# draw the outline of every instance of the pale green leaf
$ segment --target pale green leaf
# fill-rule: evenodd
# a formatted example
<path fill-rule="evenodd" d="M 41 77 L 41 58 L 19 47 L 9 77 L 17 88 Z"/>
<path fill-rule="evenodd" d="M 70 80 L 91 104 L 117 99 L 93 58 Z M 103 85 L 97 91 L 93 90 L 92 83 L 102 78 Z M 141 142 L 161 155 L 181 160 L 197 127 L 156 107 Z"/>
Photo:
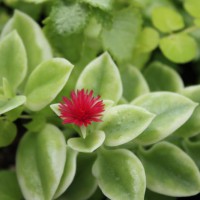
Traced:
<path fill-rule="evenodd" d="M 150 64 L 144 72 L 144 75 L 147 81 L 151 91 L 166 91 L 177 92 L 184 88 L 183 82 L 181 78 L 177 72 L 173 69 L 168 66 L 163 64 L 159 62 L 154 62 Z"/>
<path fill-rule="evenodd" d="M 98 155 L 97 159 L 93 167 L 93 175 L 97 178 L 98 184 L 102 191 L 109 199 L 118 200 L 144 200 L 144 194 L 146 187 L 146 182 L 144 169 L 140 161 L 134 154 L 129 151 L 124 149 L 114 150 L 105 150 L 103 149 Z"/>
<path fill-rule="evenodd" d="M 200 118 L 200 105 L 198 105 L 195 109 L 193 113 L 190 118 L 186 121 L 186 123 L 177 130 L 176 130 L 175 134 L 180 136 L 183 137 L 189 137 L 194 136 L 198 134 L 199 134 L 200 126 L 200 122 L 199 124 Z M 187 87 L 180 91 L 181 94 L 189 98 L 195 102 L 200 103 L 200 85 L 194 85 L 196 86 L 191 86 Z"/>
<path fill-rule="evenodd" d="M 102 1 L 96 0 L 79 0 L 80 2 L 84 2 L 89 4 L 90 5 L 94 7 L 100 8 L 100 9 L 104 10 L 108 11 L 106 10 L 111 10 L 113 4 L 113 0 L 100 0 Z"/>
<path fill-rule="evenodd" d="M 128 142 L 132 140 L 140 134 L 146 129 L 153 119 L 155 115 L 151 113 L 146 110 L 136 106 L 130 105 L 119 105 L 109 109 L 104 115 L 102 119 L 103 122 L 99 124 L 99 129 L 104 131 L 106 135 L 105 144 L 105 145 L 110 146 L 115 146 L 123 144 Z"/>
<path fill-rule="evenodd" d="M 55 98 L 65 85 L 69 77 L 73 67 L 73 65 L 66 60 L 62 58 L 53 58 L 40 64 L 31 74 L 29 78 L 25 89 L 25 93 L 27 97 L 27 99 L 26 106 L 31 110 L 36 111 L 40 110 L 46 106 Z"/>
<path fill-rule="evenodd" d="M 122 66 L 120 73 L 121 75 L 123 86 L 123 98 L 124 96 L 126 100 L 131 101 L 135 98 L 141 95 L 149 92 L 149 88 L 147 83 L 140 71 L 135 67 L 131 66 Z"/>
<path fill-rule="evenodd" d="M 197 167 L 191 158 L 183 151 L 176 146 L 167 142 L 162 142 L 155 145 L 149 150 L 140 149 L 139 156 L 144 166 L 146 174 L 147 180 L 147 187 L 151 190 L 158 193 L 171 196 L 180 197 L 187 196 L 191 196 L 199 193 L 200 187 L 200 175 L 199 171 Z"/>
<path fill-rule="evenodd" d="M 0 80 L 5 77 L 13 88 L 16 89 L 24 79 L 27 71 L 27 58 L 25 49 L 23 43 L 21 39 L 16 31 L 13 31 L 0 41 Z"/>
<path fill-rule="evenodd" d="M 147 189 L 146 190 L 145 195 L 145 199 L 143 200 L 176 200 L 176 198 L 174 197 L 162 195 L 158 193 L 153 192 Z"/>
<path fill-rule="evenodd" d="M 155 7 L 157 8 L 153 9 L 152 16 L 152 21 L 155 27 L 159 29 L 160 31 L 165 32 L 169 32 L 176 31 L 180 29 L 184 28 L 184 22 L 182 16 L 175 10 L 171 8 L 164 6 L 160 6 L 162 7 Z"/>
<path fill-rule="evenodd" d="M 97 187 L 97 182 L 95 178 L 92 174 L 92 167 L 95 159 L 94 155 L 90 154 L 79 154 L 78 157 L 77 164 L 77 168 L 74 180 L 70 186 L 66 191 L 58 200 L 85 200 L 89 198 L 95 191 Z"/>
<path fill-rule="evenodd" d="M 160 41 L 160 48 L 164 55 L 170 60 L 176 63 L 185 63 L 190 61 L 195 58 L 195 57 L 197 53 L 197 45 L 194 39 L 190 36 L 186 34 L 176 34 L 165 37 L 163 37 Z"/>
<path fill-rule="evenodd" d="M 94 131 L 96 132 L 92 132 L 87 135 L 86 138 L 72 138 L 68 140 L 68 145 L 73 149 L 79 152 L 87 153 L 91 153 L 92 152 L 98 148 L 102 145 L 105 139 L 105 135 L 103 131 Z"/>
<path fill-rule="evenodd" d="M 94 91 L 95 95 L 100 95 L 102 99 L 107 99 L 116 102 L 121 98 L 122 92 L 122 85 L 120 75 L 117 67 L 108 53 L 106 52 L 100 56 L 89 63 L 84 69 L 80 75 L 77 82 L 76 87 L 78 89 L 82 89 L 82 88 Z"/>
<path fill-rule="evenodd" d="M 3 37 L 13 30 L 16 30 L 20 36 L 24 44 L 27 53 L 28 61 L 28 75 L 32 72 L 35 67 L 43 61 L 51 58 L 52 56 L 51 50 L 50 46 L 41 29 L 38 24 L 37 25 L 35 21 L 27 15 L 17 10 L 16 10 L 13 17 L 9 21 L 4 28 L 1 36 Z"/>
<path fill-rule="evenodd" d="M 156 114 L 156 116 L 151 123 L 144 132 L 137 137 L 136 140 L 138 142 L 146 145 L 155 143 L 163 139 L 171 134 L 186 122 L 192 114 L 197 104 L 192 101 L 189 99 L 181 95 L 175 93 L 169 92 L 154 92 L 138 97 L 131 103 L 137 106 L 140 106 L 144 108 L 150 112 Z"/>
<path fill-rule="evenodd" d="M 12 143 L 16 136 L 17 132 L 17 130 L 16 125 L 11 122 L 7 121 L 0 121 L 0 147 L 4 147 L 7 146 Z"/>
<path fill-rule="evenodd" d="M 188 13 L 194 17 L 199 18 L 200 18 L 200 14 L 199 10 L 200 6 L 200 1 L 198 0 L 184 0 L 184 7 Z"/>
<path fill-rule="evenodd" d="M 22 96 L 16 96 L 10 99 L 6 100 L 0 100 L 0 114 L 2 114 L 12 110 L 22 105 L 26 102 L 26 97 L 21 95 Z"/>
<path fill-rule="evenodd" d="M 158 45 L 159 43 L 159 38 L 160 40 L 158 32 L 154 29 L 150 27 L 145 27 L 141 32 L 139 38 L 139 43 L 137 48 L 142 52 L 145 53 L 153 51 Z"/>
<path fill-rule="evenodd" d="M 18 179 L 21 189 L 25 199 L 38 200 L 48 200 L 52 199 L 59 185 L 63 172 L 65 164 L 66 158 L 66 148 L 65 139 L 61 131 L 56 127 L 52 125 L 47 124 L 42 131 L 38 132 L 32 132 L 26 133 L 20 143 L 17 154 L 16 166 Z"/>
<path fill-rule="evenodd" d="M 15 94 L 12 87 L 8 81 L 7 78 L 3 77 L 3 86 L 4 96 L 7 98 L 11 98 L 15 96 Z"/>
<path fill-rule="evenodd" d="M 121 10 L 114 15 L 112 25 L 111 27 L 104 27 L 101 36 L 104 49 L 110 51 L 112 55 L 113 55 L 115 59 L 121 61 L 129 59 L 132 57 L 133 51 L 136 46 L 137 42 L 140 32 L 142 22 L 140 13 L 137 9 L 130 7 L 122 10 Z"/>
<path fill-rule="evenodd" d="M 191 157 L 198 167 L 200 170 L 200 161 L 199 157 L 200 147 L 200 141 L 192 141 L 188 139 L 184 140 L 183 144 L 184 148 L 190 157 Z"/>
<path fill-rule="evenodd" d="M 76 172 L 76 164 L 78 152 L 74 150 L 67 146 L 66 159 L 64 170 L 58 187 L 55 195 L 53 196 L 56 198 L 62 194 L 64 192 L 65 192 L 68 187 L 69 187 L 73 180 Z"/>
<path fill-rule="evenodd" d="M 23 199 L 23 197 L 20 190 L 17 179 L 16 175 L 14 171 L 2 170 L 0 172 L 0 199 L 3 200 L 19 200 Z"/>

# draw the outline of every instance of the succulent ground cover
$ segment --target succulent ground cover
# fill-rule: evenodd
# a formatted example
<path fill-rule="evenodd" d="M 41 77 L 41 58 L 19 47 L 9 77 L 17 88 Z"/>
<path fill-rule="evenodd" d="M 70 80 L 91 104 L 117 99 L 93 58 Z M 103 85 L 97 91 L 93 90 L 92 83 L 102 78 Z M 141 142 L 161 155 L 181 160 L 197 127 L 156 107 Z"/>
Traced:
<path fill-rule="evenodd" d="M 0 199 L 5 200 L 101 200 L 105 199 L 118 200 L 170 200 L 190 198 L 195 195 L 199 198 L 200 186 L 200 84 L 200 27 L 199 0 L 179 0 L 175 2 L 168 0 L 78 0 L 74 1 L 70 0 L 52 1 L 48 0 L 0 0 Z"/>

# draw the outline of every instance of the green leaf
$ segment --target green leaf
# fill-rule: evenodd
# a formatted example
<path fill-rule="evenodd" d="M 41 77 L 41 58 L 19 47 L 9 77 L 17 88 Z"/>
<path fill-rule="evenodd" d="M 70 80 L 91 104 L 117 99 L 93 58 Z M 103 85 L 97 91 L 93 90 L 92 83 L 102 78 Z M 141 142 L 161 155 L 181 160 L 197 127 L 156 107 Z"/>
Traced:
<path fill-rule="evenodd" d="M 51 104 L 50 107 L 54 112 L 57 116 L 60 116 L 59 103 L 55 103 L 57 104 Z"/>
<path fill-rule="evenodd" d="M 2 32 L 2 37 L 3 37 L 13 30 L 16 30 L 20 36 L 24 44 L 26 51 L 28 59 L 28 75 L 32 72 L 35 67 L 43 61 L 51 58 L 52 56 L 51 50 L 50 46 L 41 29 L 38 24 L 35 23 L 32 18 L 31 18 L 27 15 L 17 10 L 16 10 L 13 17 L 9 21 L 6 25 Z"/>
<path fill-rule="evenodd" d="M 93 175 L 97 178 L 98 184 L 102 191 L 109 199 L 122 200 L 122 199 L 129 200 L 144 200 L 144 194 L 146 186 L 146 182 L 144 168 L 139 160 L 134 154 L 127 150 L 123 149 L 119 149 L 117 150 L 103 150 L 99 153 L 96 161 L 93 167 Z"/>
<path fill-rule="evenodd" d="M 90 153 L 97 149 L 98 148 L 102 145 L 105 139 L 105 135 L 103 131 L 95 131 L 97 132 L 92 132 L 87 135 L 86 138 L 72 138 L 68 140 L 68 145 L 73 149 L 79 152 Z"/>
<path fill-rule="evenodd" d="M 0 80 L 5 77 L 13 88 L 16 89 L 24 79 L 26 74 L 27 68 L 27 58 L 25 50 L 23 43 L 21 39 L 16 31 L 13 31 L 0 41 Z"/>
<path fill-rule="evenodd" d="M 176 35 L 172 35 L 165 37 L 163 37 L 160 41 L 160 48 L 164 55 L 170 60 L 176 63 L 185 63 L 190 61 L 195 58 L 195 57 L 197 53 L 197 45 L 194 39 L 190 36 L 186 34 L 174 34 Z"/>
<path fill-rule="evenodd" d="M 198 0 L 185 0 L 184 3 L 184 7 L 188 13 L 194 17 L 199 18 L 200 18 L 200 14 L 199 10 L 200 6 L 200 1 Z"/>
<path fill-rule="evenodd" d="M 7 146 L 12 143 L 16 136 L 17 132 L 17 130 L 16 125 L 11 122 L 7 121 L 0 121 L 0 147 L 4 147 Z"/>
<path fill-rule="evenodd" d="M 106 135 L 105 144 L 105 145 L 110 146 L 115 146 L 123 144 L 128 142 L 132 140 L 144 131 L 154 118 L 154 115 L 146 110 L 132 105 L 119 105 L 109 109 L 104 115 L 102 119 L 103 122 L 99 124 L 99 129 L 104 131 Z"/>
<path fill-rule="evenodd" d="M 23 197 L 20 190 L 17 179 L 15 172 L 11 171 L 0 170 L 0 199 L 5 200 L 19 200 L 23 199 Z"/>
<path fill-rule="evenodd" d="M 200 141 L 194 141 L 194 142 L 188 139 L 186 139 L 185 141 L 184 139 L 183 146 L 186 151 L 196 164 L 200 170 L 200 161 L 199 157 L 200 147 Z"/>
<path fill-rule="evenodd" d="M 56 3 L 55 6 L 53 6 L 49 16 L 48 17 L 44 22 L 49 29 L 50 27 L 52 32 L 53 31 L 61 35 L 68 35 L 80 32 L 86 25 L 87 21 L 88 21 L 89 13 L 86 6 L 82 5 L 84 4 L 77 3 L 66 5 L 65 4 L 63 1 Z"/>
<path fill-rule="evenodd" d="M 138 47 L 139 51 L 145 53 L 153 51 L 158 45 L 159 43 L 159 38 L 160 40 L 158 32 L 154 29 L 150 27 L 145 27 L 141 32 L 139 38 L 139 43 L 137 49 Z"/>
<path fill-rule="evenodd" d="M 34 200 L 39 199 L 44 200 L 48 200 L 52 199 L 59 185 L 63 172 L 65 164 L 66 158 L 66 148 L 65 139 L 61 131 L 56 127 L 52 125 L 47 124 L 42 131 L 38 132 L 30 132 L 26 133 L 20 143 L 17 154 L 16 166 L 18 178 L 19 183 L 25 199 L 32 199 Z"/>
<path fill-rule="evenodd" d="M 3 77 L 3 88 L 4 96 L 7 98 L 11 98 L 15 96 L 15 94 L 13 90 L 13 89 L 7 79 L 8 78 Z"/>
<path fill-rule="evenodd" d="M 102 1 L 96 0 L 78 0 L 81 2 L 87 3 L 92 6 L 95 7 L 99 8 L 106 11 L 109 10 L 111 10 L 113 5 L 113 0 L 100 0 Z"/>
<path fill-rule="evenodd" d="M 146 188 L 145 196 L 145 200 L 176 200 L 176 198 L 174 197 L 166 196 L 156 193 L 153 192 L 147 189 Z"/>
<path fill-rule="evenodd" d="M 29 78 L 25 89 L 25 93 L 27 97 L 27 101 L 26 104 L 27 108 L 28 108 L 33 111 L 37 111 L 40 110 L 49 104 L 57 95 L 62 89 L 65 85 L 69 77 L 73 67 L 73 65 L 66 60 L 62 58 L 53 58 L 40 64 L 31 74 Z"/>
<path fill-rule="evenodd" d="M 31 3 L 36 3 L 37 4 L 42 3 L 50 0 L 23 0 L 24 2 Z"/>
<path fill-rule="evenodd" d="M 176 130 L 175 134 L 180 136 L 183 137 L 189 137 L 194 136 L 198 134 L 199 134 L 200 126 L 200 122 L 199 124 L 200 118 L 200 105 L 198 105 L 195 109 L 193 113 L 190 118 L 186 121 L 186 123 L 181 126 L 178 130 Z M 180 91 L 181 94 L 185 96 L 198 103 L 200 103 L 200 85 L 197 85 L 193 86 L 187 87 Z"/>
<path fill-rule="evenodd" d="M 6 117 L 8 120 L 13 122 L 14 121 L 19 118 L 22 112 L 23 112 L 24 106 L 22 105 L 20 106 L 19 106 L 5 113 Z"/>
<path fill-rule="evenodd" d="M 153 12 L 152 13 L 152 19 L 153 25 L 161 31 L 165 33 L 169 33 L 173 31 L 176 31 L 180 29 L 184 28 L 184 22 L 182 16 L 175 10 L 171 8 L 164 6 L 160 6 L 162 7 L 158 7 L 154 8 Z"/>
<path fill-rule="evenodd" d="M 126 100 L 131 101 L 135 98 L 141 95 L 149 92 L 149 88 L 147 83 L 140 71 L 135 67 L 131 66 L 123 66 L 121 69 L 120 73 L 121 75 L 123 86 L 123 96 L 124 96 Z"/>
<path fill-rule="evenodd" d="M 97 182 L 93 175 L 92 174 L 92 168 L 94 161 L 95 158 L 94 155 L 90 154 L 79 154 L 78 157 L 77 164 L 77 168 L 75 177 L 72 183 L 68 189 L 66 191 L 58 200 L 85 200 L 89 198 L 95 191 L 97 187 Z"/>
<path fill-rule="evenodd" d="M 186 122 L 192 114 L 197 104 L 192 101 L 189 99 L 181 95 L 175 93 L 169 92 L 154 92 L 142 96 L 135 99 L 132 103 L 133 104 L 137 106 L 140 106 L 144 108 L 150 112 L 156 114 L 156 116 L 153 120 L 152 122 L 143 133 L 136 138 L 136 142 L 147 145 L 148 144 L 152 144 L 157 142 L 163 139 L 171 134 Z"/>
<path fill-rule="evenodd" d="M 158 193 L 170 196 L 179 197 L 187 196 L 191 196 L 199 193 L 200 185 L 200 175 L 199 171 L 197 167 L 191 158 L 184 152 L 176 146 L 167 142 L 162 142 L 155 145 L 149 150 L 140 149 L 139 156 L 144 166 L 146 174 L 147 180 L 147 187 L 151 190 Z"/>
<path fill-rule="evenodd" d="M 74 150 L 67 146 L 67 150 L 66 159 L 65 165 L 61 180 L 60 181 L 59 185 L 56 192 L 54 196 L 54 198 L 56 198 L 66 191 L 67 188 L 69 187 L 73 180 L 76 172 L 76 163 L 78 152 Z"/>
<path fill-rule="evenodd" d="M 82 88 L 94 91 L 95 95 L 100 95 L 102 99 L 106 99 L 111 100 L 115 102 L 118 102 L 122 95 L 122 85 L 120 75 L 117 67 L 108 53 L 106 52 L 100 56 L 89 63 L 84 69 L 80 75 L 77 82 L 76 87 L 78 89 L 82 89 Z"/>
<path fill-rule="evenodd" d="M 177 92 L 184 88 L 183 82 L 181 78 L 177 72 L 173 69 L 168 66 L 163 64 L 159 62 L 152 62 L 147 68 L 144 73 L 144 75 L 147 81 L 151 91 L 166 91 Z"/>
<path fill-rule="evenodd" d="M 114 15 L 112 25 L 111 27 L 104 27 L 101 36 L 104 49 L 110 51 L 116 60 L 122 61 L 130 59 L 132 57 L 133 51 L 136 46 L 137 42 L 140 32 L 142 22 L 140 13 L 137 9 L 130 7 L 122 10 L 121 10 Z"/>
<path fill-rule="evenodd" d="M 16 96 L 10 99 L 6 100 L 0 100 L 0 114 L 2 114 L 12 110 L 22 105 L 26 102 L 26 97 L 21 95 L 22 96 Z"/>

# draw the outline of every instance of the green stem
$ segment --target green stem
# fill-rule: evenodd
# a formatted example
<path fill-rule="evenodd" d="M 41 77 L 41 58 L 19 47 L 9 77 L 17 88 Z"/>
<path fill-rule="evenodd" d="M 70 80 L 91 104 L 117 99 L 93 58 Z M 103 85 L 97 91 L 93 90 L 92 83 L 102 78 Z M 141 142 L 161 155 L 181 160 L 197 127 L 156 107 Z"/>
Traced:
<path fill-rule="evenodd" d="M 86 129 L 86 127 L 84 125 L 80 127 L 82 137 L 85 139 L 87 134 Z"/>

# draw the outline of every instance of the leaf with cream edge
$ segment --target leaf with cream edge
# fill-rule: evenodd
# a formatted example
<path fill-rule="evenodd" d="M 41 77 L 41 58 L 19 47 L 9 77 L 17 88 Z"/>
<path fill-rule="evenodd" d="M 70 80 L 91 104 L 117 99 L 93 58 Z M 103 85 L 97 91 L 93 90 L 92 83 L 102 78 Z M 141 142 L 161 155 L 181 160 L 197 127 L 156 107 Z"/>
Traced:
<path fill-rule="evenodd" d="M 167 142 L 161 142 L 156 144 L 149 150 L 145 150 L 141 148 L 138 153 L 139 157 L 142 162 L 145 169 L 147 180 L 147 188 L 155 192 L 169 196 L 182 197 L 187 196 L 191 196 L 199 193 L 200 187 L 200 174 L 198 169 L 194 162 L 186 153 L 176 146 Z"/>
<path fill-rule="evenodd" d="M 142 108 L 136 106 L 130 105 L 119 105 L 111 108 L 106 112 L 105 113 L 102 119 L 103 123 L 99 123 L 98 129 L 102 130 L 104 131 L 106 136 L 105 141 L 105 145 L 110 146 L 117 146 L 128 142 L 134 139 L 135 138 L 145 130 L 151 122 L 155 116 L 155 115 Z"/>
<path fill-rule="evenodd" d="M 128 150 L 123 149 L 113 150 L 108 150 L 102 149 L 98 154 L 97 160 L 95 162 L 93 166 L 93 171 L 92 169 L 94 175 L 97 179 L 98 184 L 102 191 L 109 199 L 114 200 L 123 200 L 121 199 L 130 200 L 144 200 L 144 195 L 146 187 L 146 181 L 144 169 L 142 164 L 138 158 L 134 154 Z"/>
<path fill-rule="evenodd" d="M 59 185 L 55 194 L 54 197 L 55 198 L 59 197 L 61 194 L 65 192 L 68 187 L 69 187 L 73 180 L 76 172 L 76 164 L 78 152 L 74 150 L 67 146 L 66 150 L 66 160 L 64 169 Z"/>
<path fill-rule="evenodd" d="M 196 135 L 199 134 L 200 126 L 200 122 L 199 124 L 200 118 L 200 105 L 198 105 L 195 109 L 193 113 L 190 118 L 186 121 L 187 122 L 180 127 L 180 128 L 175 131 L 175 134 L 182 137 L 191 137 Z M 194 85 L 196 86 L 192 86 L 186 87 L 180 91 L 180 93 L 188 98 L 189 98 L 193 101 L 200 103 L 200 85 Z"/>
<path fill-rule="evenodd" d="M 74 179 L 72 183 L 62 196 L 57 199 L 60 200 L 86 200 L 94 193 L 97 188 L 97 182 L 95 178 L 92 174 L 92 167 L 95 160 L 96 156 L 95 154 L 86 154 L 80 153 L 77 158 L 77 168 L 76 173 Z"/>
<path fill-rule="evenodd" d="M 12 88 L 16 90 L 16 89 L 24 79 L 27 71 L 27 57 L 26 53 L 25 48 L 21 39 L 16 31 L 12 31 L 0 41 L 0 83 L 3 77 L 5 77 L 9 83 L 12 87 Z"/>
<path fill-rule="evenodd" d="M 92 152 L 98 148 L 102 145 L 105 139 L 105 133 L 102 131 L 94 131 L 96 132 L 92 132 L 88 134 L 87 134 L 86 138 L 70 138 L 67 143 L 73 149 L 79 152 L 87 153 L 91 153 Z"/>
<path fill-rule="evenodd" d="M 31 18 L 26 14 L 19 11 L 20 10 L 15 10 L 13 17 L 9 20 L 2 31 L 1 36 L 2 37 L 4 37 L 9 33 L 14 30 L 16 30 L 21 38 L 24 44 L 26 51 L 28 59 L 28 75 L 32 72 L 35 67 L 43 61 L 52 58 L 52 55 L 51 48 L 41 29 L 37 23 Z"/>
<path fill-rule="evenodd" d="M 26 102 L 26 97 L 21 95 L 22 96 L 16 96 L 10 99 L 0 100 L 0 115 L 7 112 L 12 110 L 22 105 Z"/>
<path fill-rule="evenodd" d="M 146 145 L 152 144 L 157 142 L 163 139 L 173 133 L 177 129 L 181 126 L 189 119 L 197 105 L 196 103 L 185 97 L 181 95 L 175 93 L 169 92 L 154 92 L 141 96 L 135 99 L 131 104 L 144 108 L 150 112 L 156 114 L 156 116 L 146 130 L 135 139 L 135 141 L 141 144 Z"/>
<path fill-rule="evenodd" d="M 52 199 L 60 183 L 61 178 L 64 170 L 66 158 L 66 148 L 65 139 L 61 131 L 56 127 L 48 123 L 40 132 L 30 132 L 26 133 L 20 142 L 17 153 L 16 166 L 18 180 L 23 194 L 25 199 L 39 200 L 48 200 Z"/>
<path fill-rule="evenodd" d="M 166 65 L 159 62 L 153 62 L 148 66 L 144 72 L 144 75 L 147 81 L 151 91 L 165 91 L 178 92 L 183 89 L 184 85 L 182 80 L 179 74 L 173 69 Z"/>
<path fill-rule="evenodd" d="M 45 107 L 46 106 L 55 98 L 65 85 L 68 79 L 73 68 L 73 66 L 70 62 L 65 59 L 61 58 L 53 58 L 40 64 L 31 74 L 27 82 L 27 84 L 25 88 L 25 93 L 27 97 L 27 101 L 26 104 L 27 108 L 28 108 L 33 111 L 38 111 Z"/>
<path fill-rule="evenodd" d="M 78 89 L 80 89 L 85 88 L 83 89 L 93 90 L 95 95 L 100 95 L 102 99 L 106 99 L 114 101 L 116 103 L 118 102 L 122 95 L 122 85 L 120 75 L 117 67 L 108 53 L 106 52 L 89 63 L 84 69 L 80 75 L 77 82 L 76 87 Z"/>

